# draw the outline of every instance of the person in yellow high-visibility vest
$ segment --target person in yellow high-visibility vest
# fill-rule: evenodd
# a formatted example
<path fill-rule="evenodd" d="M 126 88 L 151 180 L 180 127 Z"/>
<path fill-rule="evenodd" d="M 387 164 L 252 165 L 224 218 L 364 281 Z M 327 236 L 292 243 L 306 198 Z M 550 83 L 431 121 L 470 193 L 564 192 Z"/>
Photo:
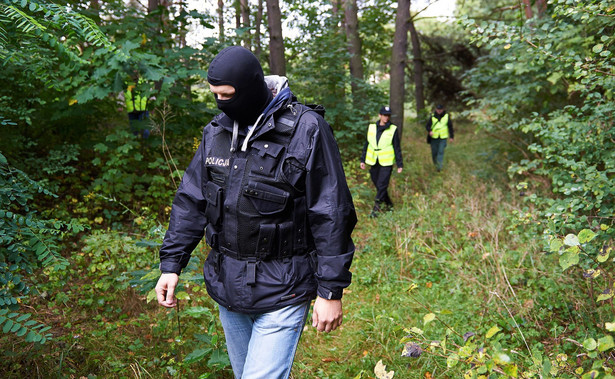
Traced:
<path fill-rule="evenodd" d="M 393 205 L 388 193 L 388 188 L 392 171 L 393 162 L 397 165 L 397 172 L 401 174 L 403 166 L 399 135 L 396 126 L 390 122 L 391 109 L 387 106 L 383 106 L 379 113 L 379 121 L 368 126 L 367 136 L 362 155 L 360 165 L 361 169 L 366 169 L 366 164 L 371 166 L 370 171 L 371 179 L 375 186 L 377 191 L 371 217 L 377 217 L 379 212 L 386 209 L 391 209 Z"/>
<path fill-rule="evenodd" d="M 125 103 L 131 130 L 134 135 L 141 135 L 144 139 L 148 138 L 150 134 L 149 125 L 149 113 L 147 108 L 148 98 L 144 90 L 145 84 L 143 79 L 139 78 L 137 74 L 133 74 L 131 78 L 132 82 L 128 83 L 124 96 Z"/>
<path fill-rule="evenodd" d="M 426 129 L 428 133 L 427 142 L 431 144 L 432 159 L 437 171 L 440 172 L 443 167 L 443 163 L 444 151 L 447 145 L 447 140 L 454 141 L 454 131 L 452 121 L 450 116 L 445 110 L 443 105 L 438 104 L 434 113 L 428 120 L 426 124 Z"/>

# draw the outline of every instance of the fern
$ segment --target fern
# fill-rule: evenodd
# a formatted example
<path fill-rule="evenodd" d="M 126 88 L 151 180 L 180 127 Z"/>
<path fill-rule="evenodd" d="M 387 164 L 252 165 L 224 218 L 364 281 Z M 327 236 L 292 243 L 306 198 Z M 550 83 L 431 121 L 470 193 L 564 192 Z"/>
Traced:
<path fill-rule="evenodd" d="M 66 42 L 62 42 L 61 37 L 76 35 L 82 40 L 92 45 L 102 47 L 112 52 L 115 48 L 109 40 L 92 20 L 74 11 L 67 7 L 44 1 L 24 0 L 14 0 L 10 1 L 4 0 L 0 5 L 0 23 L 11 23 L 17 31 L 19 40 L 32 39 L 37 43 L 43 42 L 48 43 L 50 47 L 57 49 L 61 53 L 69 57 L 72 62 L 87 63 L 71 49 L 74 44 L 70 38 L 66 38 Z M 9 44 L 10 39 L 6 29 L 0 27 L 0 56 L 3 60 L 21 58 L 21 56 L 10 51 Z"/>

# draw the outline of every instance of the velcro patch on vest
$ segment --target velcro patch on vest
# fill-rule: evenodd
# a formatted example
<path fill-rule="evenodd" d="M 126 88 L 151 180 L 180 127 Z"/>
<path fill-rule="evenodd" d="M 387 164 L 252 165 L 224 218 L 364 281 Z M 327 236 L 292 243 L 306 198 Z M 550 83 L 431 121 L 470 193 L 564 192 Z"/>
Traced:
<path fill-rule="evenodd" d="M 293 127 L 295 122 L 295 119 L 292 119 L 284 117 L 280 117 L 275 121 L 289 127 Z"/>

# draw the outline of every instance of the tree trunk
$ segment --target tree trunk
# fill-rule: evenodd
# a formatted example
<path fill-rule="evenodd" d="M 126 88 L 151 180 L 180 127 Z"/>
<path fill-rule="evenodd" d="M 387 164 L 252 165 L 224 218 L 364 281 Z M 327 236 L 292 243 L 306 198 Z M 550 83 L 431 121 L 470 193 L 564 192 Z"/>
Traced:
<path fill-rule="evenodd" d="M 417 117 L 421 117 L 422 112 L 425 108 L 423 75 L 423 64 L 422 53 L 418 34 L 411 17 L 409 19 L 408 25 L 411 39 L 413 60 L 414 81 L 415 87 L 415 98 Z"/>
<path fill-rule="evenodd" d="M 186 47 L 187 43 L 186 40 L 186 36 L 187 32 L 185 22 L 180 22 L 179 27 L 179 34 L 178 32 L 179 44 L 181 48 Z M 179 13 L 181 14 L 185 6 L 185 1 L 184 1 L 179 0 L 177 3 Z"/>
<path fill-rule="evenodd" d="M 219 37 L 220 43 L 224 43 L 225 39 L 224 26 L 224 1 L 222 0 L 218 0 L 218 7 L 217 11 L 218 17 Z"/>
<path fill-rule="evenodd" d="M 357 5 L 356 0 L 345 0 L 344 8 L 345 10 L 345 26 L 348 50 L 350 57 L 349 63 L 351 78 L 351 87 L 353 99 L 353 104 L 356 109 L 361 109 L 364 102 L 363 96 L 360 89 L 360 83 L 363 79 L 364 71 L 362 61 L 362 51 L 361 40 L 358 31 L 358 26 Z"/>
<path fill-rule="evenodd" d="M 250 28 L 251 28 L 250 14 L 250 10 L 248 0 L 240 0 L 241 15 L 242 21 L 242 26 L 244 29 L 242 36 L 243 43 L 245 48 L 252 51 L 252 45 Z"/>
<path fill-rule="evenodd" d="M 332 13 L 335 18 L 337 18 L 339 15 L 341 5 L 340 2 L 345 0 L 333 0 L 331 1 L 332 9 Z"/>
<path fill-rule="evenodd" d="M 269 46 L 270 52 L 270 73 L 272 74 L 285 76 L 286 72 L 284 52 L 284 48 L 282 32 L 281 13 L 279 5 L 279 0 L 266 0 L 267 7 L 268 25 L 270 40 Z"/>
<path fill-rule="evenodd" d="M 404 82 L 405 77 L 404 72 L 406 61 L 406 56 L 408 44 L 408 40 L 407 36 L 410 17 L 410 0 L 400 0 L 398 1 L 395 25 L 395 30 L 392 50 L 390 74 L 390 106 L 392 111 L 391 122 L 397 126 L 401 137 L 403 129 L 405 88 Z"/>
<path fill-rule="evenodd" d="M 262 23 L 263 13 L 263 0 L 258 0 L 257 12 L 255 22 L 255 29 L 254 42 L 255 48 L 254 53 L 259 62 L 262 54 L 261 37 L 260 31 Z"/>
<path fill-rule="evenodd" d="M 523 6 L 525 11 L 525 15 L 527 19 L 531 19 L 533 16 L 531 5 L 531 0 L 523 0 Z"/>
<path fill-rule="evenodd" d="M 241 7 L 240 0 L 234 0 L 233 5 L 233 6 L 235 10 L 235 28 L 237 29 L 241 28 Z"/>
<path fill-rule="evenodd" d="M 547 9 L 547 5 L 546 0 L 536 0 L 536 4 L 537 8 L 538 16 L 542 18 L 545 14 Z"/>
<path fill-rule="evenodd" d="M 159 0 L 148 0 L 148 13 L 153 13 L 151 12 L 156 11 L 159 5 Z"/>

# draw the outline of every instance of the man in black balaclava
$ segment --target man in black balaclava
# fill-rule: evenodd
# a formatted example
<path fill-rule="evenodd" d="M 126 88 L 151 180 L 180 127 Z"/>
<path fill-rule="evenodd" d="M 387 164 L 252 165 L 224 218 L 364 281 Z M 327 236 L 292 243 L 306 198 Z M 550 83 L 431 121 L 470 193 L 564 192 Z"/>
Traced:
<path fill-rule="evenodd" d="M 237 46 L 232 46 L 221 51 L 210 64 L 207 77 L 208 82 L 213 86 L 232 86 L 235 90 L 234 96 L 230 99 L 222 101 L 216 93 L 216 101 L 219 109 L 225 113 L 229 118 L 238 122 L 241 127 L 253 124 L 264 109 L 272 101 L 272 94 L 265 83 L 263 71 L 256 57 L 247 49 Z"/>
<path fill-rule="evenodd" d="M 204 127 L 202 141 L 182 180 L 173 202 L 169 225 L 160 252 L 160 269 L 162 273 L 156 287 L 157 298 L 160 305 L 171 308 L 178 304 L 174 294 L 181 272 L 188 263 L 193 250 L 204 236 L 211 249 L 204 264 L 203 273 L 208 293 L 219 305 L 220 319 L 224 329 L 229 356 L 235 377 L 243 379 L 285 379 L 289 377 L 296 349 L 313 299 L 312 325 L 319 331 L 329 332 L 341 326 L 343 315 L 341 298 L 351 279 L 350 268 L 354 252 L 351 234 L 356 222 L 356 215 L 331 127 L 324 121 L 322 108 L 312 109 L 298 102 L 288 87 L 286 77 L 265 76 L 256 57 L 244 47 L 234 46 L 222 50 L 210 64 L 207 79 L 221 113 Z"/>

